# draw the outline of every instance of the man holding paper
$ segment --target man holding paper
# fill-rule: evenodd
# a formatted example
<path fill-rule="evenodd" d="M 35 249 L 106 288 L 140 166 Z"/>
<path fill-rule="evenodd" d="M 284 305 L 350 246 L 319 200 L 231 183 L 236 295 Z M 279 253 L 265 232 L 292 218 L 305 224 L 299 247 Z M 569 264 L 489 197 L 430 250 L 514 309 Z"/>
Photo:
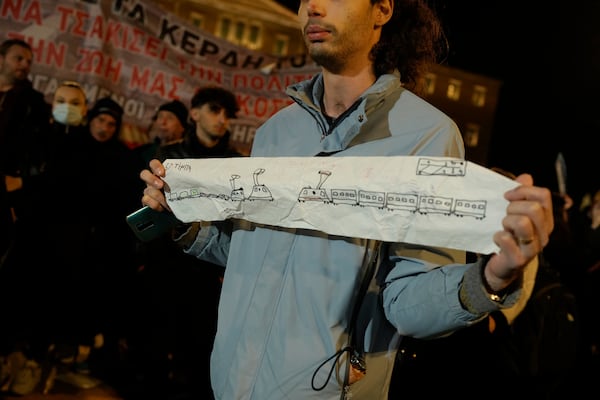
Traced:
<path fill-rule="evenodd" d="M 175 237 L 187 253 L 226 266 L 219 308 L 218 328 L 211 360 L 211 382 L 216 399 L 280 400 L 285 399 L 386 399 L 396 353 L 402 336 L 433 338 L 470 326 L 494 310 L 511 307 L 520 299 L 522 273 L 547 243 L 553 224 L 550 190 L 534 186 L 530 175 L 518 176 L 516 187 L 502 194 L 508 203 L 500 227 L 489 239 L 500 249 L 470 264 L 465 262 L 465 252 L 413 243 L 396 243 L 330 234 L 317 230 L 286 227 L 234 218 L 215 222 L 199 221 L 179 227 Z M 413 93 L 428 63 L 436 61 L 438 43 L 445 43 L 439 21 L 424 1 L 388 0 L 358 0 L 350 2 L 323 0 L 301 0 L 298 13 L 309 54 L 323 69 L 310 80 L 291 85 L 286 91 L 295 102 L 277 113 L 256 132 L 251 157 L 324 157 L 411 156 L 464 158 L 464 144 L 454 121 Z M 147 185 L 141 202 L 157 210 L 171 210 L 163 191 L 170 177 L 163 164 L 154 159 L 140 175 Z"/>

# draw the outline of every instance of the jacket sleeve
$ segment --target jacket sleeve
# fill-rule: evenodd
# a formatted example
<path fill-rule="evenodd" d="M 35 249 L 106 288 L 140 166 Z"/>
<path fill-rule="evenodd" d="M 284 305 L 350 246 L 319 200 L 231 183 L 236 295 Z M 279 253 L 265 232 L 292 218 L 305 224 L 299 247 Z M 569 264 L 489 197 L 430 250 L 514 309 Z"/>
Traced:
<path fill-rule="evenodd" d="M 395 244 L 390 253 L 390 270 L 386 277 L 382 297 L 384 311 L 388 320 L 397 330 L 402 335 L 420 338 L 430 338 L 442 336 L 471 325 L 486 317 L 490 312 L 511 306 L 516 303 L 521 294 L 520 282 L 513 287 L 502 303 L 491 301 L 485 290 L 481 278 L 485 260 L 481 258 L 473 263 L 464 263 L 465 253 L 457 251 L 405 244 Z"/>
<path fill-rule="evenodd" d="M 182 248 L 184 252 L 202 260 L 207 261 L 220 266 L 226 266 L 231 236 L 232 223 L 229 219 L 225 221 L 210 222 L 196 222 L 189 224 L 183 224 L 174 230 L 173 235 L 174 241 Z"/>

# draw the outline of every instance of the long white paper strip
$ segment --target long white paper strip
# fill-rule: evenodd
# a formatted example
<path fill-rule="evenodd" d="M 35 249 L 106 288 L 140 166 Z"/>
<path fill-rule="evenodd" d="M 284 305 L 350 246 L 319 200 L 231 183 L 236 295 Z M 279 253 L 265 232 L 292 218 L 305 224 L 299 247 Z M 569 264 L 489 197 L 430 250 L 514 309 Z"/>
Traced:
<path fill-rule="evenodd" d="M 508 204 L 503 196 L 504 192 L 517 186 L 515 181 L 481 166 L 464 160 L 442 157 L 395 156 L 391 157 L 279 157 L 275 158 L 249 157 L 209 159 L 169 159 L 164 162 L 166 169 L 167 199 L 176 216 L 184 222 L 221 220 L 235 218 L 281 227 L 311 229 L 342 236 L 371 238 L 387 241 L 420 244 L 458 249 L 488 254 L 499 250 L 493 241 L 494 232 L 502 229 L 501 222 Z"/>

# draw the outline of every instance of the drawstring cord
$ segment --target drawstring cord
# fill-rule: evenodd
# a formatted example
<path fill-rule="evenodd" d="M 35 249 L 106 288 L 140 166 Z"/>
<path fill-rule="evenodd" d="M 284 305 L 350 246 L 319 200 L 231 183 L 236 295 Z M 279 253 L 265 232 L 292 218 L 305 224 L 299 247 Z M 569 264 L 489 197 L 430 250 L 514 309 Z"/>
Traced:
<path fill-rule="evenodd" d="M 361 353 L 353 345 L 348 345 L 335 353 L 320 364 L 312 375 L 311 385 L 314 391 L 319 391 L 324 389 L 330 380 L 336 365 L 343 353 L 348 352 L 350 356 L 348 364 L 348 368 L 344 382 L 344 387 L 347 391 L 350 368 L 362 374 L 366 374 L 366 365 Z M 358 318 L 359 309 L 362 303 L 370 282 L 373 276 L 382 246 L 382 242 L 374 241 L 369 241 L 366 247 L 362 262 L 364 274 L 361 280 L 361 284 L 358 290 L 355 303 L 352 308 L 352 313 L 349 326 L 348 339 L 350 344 L 355 343 L 354 330 L 356 322 Z M 317 374 L 320 369 L 333 359 L 335 359 L 325 382 L 322 386 L 316 387 L 314 382 Z"/>
<path fill-rule="evenodd" d="M 311 382 L 312 389 L 316 391 L 320 391 L 324 389 L 330 380 L 336 365 L 343 353 L 347 352 L 353 355 L 354 351 L 351 346 L 347 346 L 340 350 L 339 350 L 330 357 L 321 363 L 318 368 L 314 372 L 312 377 Z M 335 358 L 335 362 L 333 362 L 330 370 L 326 380 L 322 386 L 316 387 L 315 384 L 315 379 L 319 371 L 323 367 L 330 361 Z"/>

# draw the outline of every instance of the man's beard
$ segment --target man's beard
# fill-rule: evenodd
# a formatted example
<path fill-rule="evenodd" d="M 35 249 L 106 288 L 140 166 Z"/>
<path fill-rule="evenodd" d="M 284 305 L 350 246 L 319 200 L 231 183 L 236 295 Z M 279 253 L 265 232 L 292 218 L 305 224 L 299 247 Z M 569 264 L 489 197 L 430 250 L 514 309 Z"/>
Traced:
<path fill-rule="evenodd" d="M 342 69 L 344 64 L 342 60 L 344 59 L 329 52 L 325 51 L 321 49 L 314 50 L 310 54 L 311 59 L 318 65 L 334 73 L 340 72 Z"/>

